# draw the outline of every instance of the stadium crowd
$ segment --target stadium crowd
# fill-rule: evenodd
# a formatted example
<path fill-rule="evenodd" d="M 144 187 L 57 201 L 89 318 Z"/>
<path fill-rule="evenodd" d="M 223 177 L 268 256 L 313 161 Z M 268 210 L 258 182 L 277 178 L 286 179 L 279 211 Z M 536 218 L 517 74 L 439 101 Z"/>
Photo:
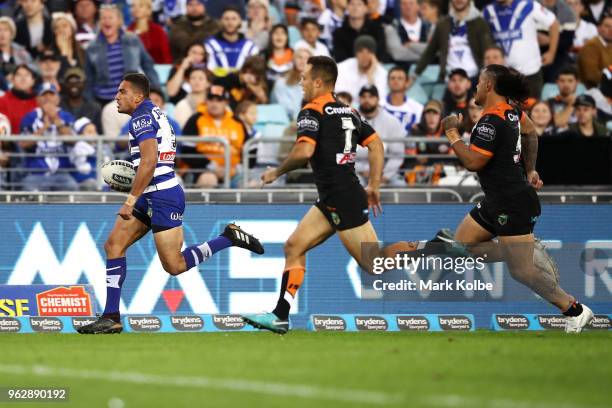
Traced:
<path fill-rule="evenodd" d="M 118 113 L 113 98 L 125 72 L 144 72 L 153 83 L 152 101 L 166 111 L 177 135 L 222 137 L 228 141 L 231 161 L 227 175 L 222 145 L 213 142 L 183 143 L 178 137 L 179 173 L 187 187 L 212 188 L 229 179 L 232 186 L 243 185 L 243 166 L 250 167 L 250 185 L 266 166 L 278 164 L 288 149 L 285 142 L 266 142 L 265 138 L 295 135 L 295 120 L 302 105 L 300 75 L 311 55 L 329 55 L 340 64 L 336 91 L 338 98 L 358 109 L 387 143 L 384 182 L 386 186 L 476 184 L 476 180 L 460 167 L 442 133 L 440 123 L 445 114 L 462 113 L 465 140 L 482 112 L 471 99 L 480 70 L 488 64 L 502 64 L 515 68 L 529 79 L 531 98 L 524 110 L 531 116 L 542 138 L 609 138 L 612 125 L 612 2 L 608 0 L 230 0 L 221 2 L 204 0 L 123 0 L 104 2 L 96 0 L 7 0 L 0 2 L 0 135 L 14 135 L 2 141 L 0 153 L 1 189 L 46 190 L 96 190 L 96 160 L 126 157 L 126 141 L 103 145 L 103 152 L 95 151 L 101 145 L 83 141 L 61 141 L 65 135 L 125 135 L 128 116 Z M 356 170 L 364 182 L 368 176 L 367 156 L 358 151 Z M 45 141 L 19 141 L 19 135 L 45 135 Z M 308 182 L 304 174 L 277 183 Z M 248 157 L 243 157 L 243 145 L 254 138 Z"/>

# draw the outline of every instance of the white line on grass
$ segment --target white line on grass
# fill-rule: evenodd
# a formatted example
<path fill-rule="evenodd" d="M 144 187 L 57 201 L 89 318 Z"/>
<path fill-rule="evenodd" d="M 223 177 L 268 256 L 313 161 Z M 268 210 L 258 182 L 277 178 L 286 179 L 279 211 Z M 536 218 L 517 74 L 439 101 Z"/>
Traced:
<path fill-rule="evenodd" d="M 161 386 L 167 386 L 216 389 L 240 392 L 247 392 L 288 397 L 298 397 L 310 399 L 330 400 L 342 402 L 383 405 L 397 403 L 402 400 L 402 395 L 373 391 L 350 389 L 336 389 L 300 384 L 294 384 L 270 382 L 241 379 L 221 379 L 197 376 L 170 376 L 154 375 L 135 372 L 115 371 L 104 371 L 84 369 L 75 369 L 35 365 L 29 366 L 0 364 L 0 372 L 16 375 L 30 375 L 44 377 L 59 377 L 83 380 L 92 380 L 127 383 Z"/>
<path fill-rule="evenodd" d="M 430 406 L 448 408 L 478 407 L 495 408 L 598 408 L 593 406 L 577 405 L 570 403 L 534 402 L 509 399 L 492 399 L 472 397 L 457 395 L 450 395 L 444 395 L 432 396 L 424 398 L 423 402 Z"/>

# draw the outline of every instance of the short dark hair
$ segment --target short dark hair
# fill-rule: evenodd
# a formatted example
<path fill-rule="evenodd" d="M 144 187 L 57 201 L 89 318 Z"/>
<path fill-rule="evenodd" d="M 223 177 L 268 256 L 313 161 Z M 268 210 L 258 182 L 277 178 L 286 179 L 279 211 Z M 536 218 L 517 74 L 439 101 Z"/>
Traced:
<path fill-rule="evenodd" d="M 143 94 L 147 99 L 150 94 L 150 82 L 148 78 L 144 74 L 140 73 L 134 73 L 128 73 L 123 76 L 123 81 L 129 82 L 132 86 L 134 88 Z"/>
<path fill-rule="evenodd" d="M 337 79 L 338 73 L 338 69 L 336 63 L 332 58 L 325 56 L 313 56 L 308 59 L 307 63 L 312 66 L 311 75 L 313 79 L 320 78 L 326 85 L 335 85 Z"/>
<path fill-rule="evenodd" d="M 574 76 L 575 79 L 578 79 L 578 74 L 577 69 L 575 66 L 571 65 L 566 65 L 562 67 L 561 67 L 558 72 L 556 76 L 556 80 L 557 78 L 558 80 L 561 75 L 570 75 Z"/>
<path fill-rule="evenodd" d="M 155 87 L 150 89 L 150 94 L 155 94 L 159 95 L 164 103 L 166 102 L 166 97 L 163 91 L 159 88 L 158 88 Z"/>
<path fill-rule="evenodd" d="M 395 71 L 404 73 L 407 78 L 408 76 L 408 74 L 406 70 L 402 67 L 398 65 L 394 65 L 388 72 L 388 77 L 390 77 L 391 73 L 395 72 L 397 72 Z"/>
<path fill-rule="evenodd" d="M 507 98 L 516 103 L 523 105 L 529 97 L 530 93 L 529 84 L 525 76 L 516 70 L 502 65 L 492 64 L 485 67 L 485 72 L 492 77 L 495 83 L 494 89 L 496 93 Z"/>
<path fill-rule="evenodd" d="M 231 4 L 226 6 L 222 9 L 221 17 L 222 16 L 227 12 L 233 12 L 237 13 L 242 19 L 242 16 L 240 8 L 235 5 Z"/>
<path fill-rule="evenodd" d="M 310 24 L 314 25 L 320 30 L 321 28 L 317 20 L 317 19 L 310 17 L 305 17 L 301 19 L 300 24 L 300 28 L 304 29 L 308 24 Z"/>

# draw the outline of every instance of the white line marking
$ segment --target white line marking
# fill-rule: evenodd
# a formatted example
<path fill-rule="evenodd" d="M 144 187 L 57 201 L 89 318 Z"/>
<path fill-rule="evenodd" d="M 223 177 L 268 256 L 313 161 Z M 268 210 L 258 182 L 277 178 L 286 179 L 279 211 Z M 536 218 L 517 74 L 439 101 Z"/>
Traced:
<path fill-rule="evenodd" d="M 509 399 L 492 399 L 462 396 L 449 394 L 450 395 L 440 395 L 427 397 L 423 398 L 423 402 L 430 406 L 436 407 L 451 408 L 477 407 L 496 408 L 597 408 L 600 406 L 584 405 L 578 405 L 571 403 L 545 402 L 525 401 Z"/>
<path fill-rule="evenodd" d="M 403 399 L 401 395 L 374 391 L 351 389 L 337 389 L 313 386 L 304 384 L 291 384 L 228 378 L 223 379 L 195 376 L 182 376 L 154 375 L 135 372 L 88 370 L 54 367 L 38 365 L 29 366 L 19 365 L 0 364 L 0 372 L 16 375 L 30 375 L 42 377 L 58 377 L 78 379 L 151 385 L 217 389 L 241 392 L 247 392 L 288 397 L 298 397 L 310 399 L 330 400 L 356 403 L 385 405 L 399 402 Z"/>

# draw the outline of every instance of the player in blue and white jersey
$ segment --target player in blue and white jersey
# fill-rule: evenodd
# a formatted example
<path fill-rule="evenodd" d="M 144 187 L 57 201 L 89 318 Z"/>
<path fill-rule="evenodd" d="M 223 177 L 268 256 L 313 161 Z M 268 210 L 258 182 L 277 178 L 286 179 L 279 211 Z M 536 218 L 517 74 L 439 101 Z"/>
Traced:
<path fill-rule="evenodd" d="M 124 76 L 116 97 L 119 112 L 131 115 L 129 123 L 129 138 L 130 158 L 136 170 L 136 175 L 127 199 L 120 209 L 113 229 L 104 246 L 106 254 L 107 292 L 106 305 L 103 315 L 94 323 L 81 327 L 78 331 L 83 334 L 118 333 L 122 331 L 119 309 L 121 288 L 126 275 L 126 250 L 149 231 L 153 231 L 156 248 L 164 270 L 172 275 L 178 275 L 205 261 L 215 253 L 231 246 L 237 246 L 259 254 L 265 251 L 258 240 L 234 224 L 228 224 L 223 233 L 216 238 L 198 245 L 189 246 L 182 252 L 183 238 L 182 220 L 185 207 L 185 195 L 174 173 L 176 147 L 175 135 L 165 114 L 149 100 L 150 86 L 147 77 L 139 73 L 131 73 Z"/>

